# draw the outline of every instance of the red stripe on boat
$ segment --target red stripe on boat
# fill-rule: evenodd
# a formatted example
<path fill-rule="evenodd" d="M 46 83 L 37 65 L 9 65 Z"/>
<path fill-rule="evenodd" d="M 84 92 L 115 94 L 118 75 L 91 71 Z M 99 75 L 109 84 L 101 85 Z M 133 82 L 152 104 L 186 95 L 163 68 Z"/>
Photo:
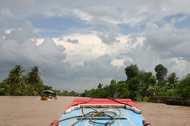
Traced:
<path fill-rule="evenodd" d="M 51 126 L 58 126 L 59 124 L 59 120 L 55 120 L 54 122 L 49 125 Z"/>
<path fill-rule="evenodd" d="M 95 99 L 91 98 L 75 98 L 73 101 L 66 110 L 72 107 L 73 106 L 81 104 L 100 104 L 98 105 L 105 104 L 116 104 L 114 105 L 119 104 L 123 103 L 121 104 L 127 104 L 132 106 L 138 109 L 139 109 L 131 99 L 112 99 L 106 98 L 108 99 L 104 98 L 93 98 Z"/>

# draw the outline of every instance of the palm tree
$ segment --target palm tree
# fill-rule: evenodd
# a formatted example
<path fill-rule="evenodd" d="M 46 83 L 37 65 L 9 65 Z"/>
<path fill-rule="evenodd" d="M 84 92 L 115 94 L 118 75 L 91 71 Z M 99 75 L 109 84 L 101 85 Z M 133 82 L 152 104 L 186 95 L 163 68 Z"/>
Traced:
<path fill-rule="evenodd" d="M 42 89 L 43 84 L 42 86 L 43 83 L 40 77 L 40 73 L 38 67 L 36 66 L 31 69 L 31 72 L 28 73 L 26 77 L 27 78 L 27 82 L 32 85 L 34 85 L 30 87 L 34 87 L 34 89 L 39 95 L 41 93 Z"/>
<path fill-rule="evenodd" d="M 167 80 L 168 84 L 173 87 L 174 86 L 175 88 L 176 83 L 177 83 L 179 78 L 176 76 L 176 73 L 172 73 L 168 76 Z"/>
<path fill-rule="evenodd" d="M 21 91 L 20 90 L 22 89 L 19 89 L 23 86 L 24 82 L 24 76 L 22 74 L 24 71 L 20 65 L 17 65 L 13 67 L 9 74 L 7 79 L 8 83 L 10 86 L 10 95 L 20 95 Z"/>

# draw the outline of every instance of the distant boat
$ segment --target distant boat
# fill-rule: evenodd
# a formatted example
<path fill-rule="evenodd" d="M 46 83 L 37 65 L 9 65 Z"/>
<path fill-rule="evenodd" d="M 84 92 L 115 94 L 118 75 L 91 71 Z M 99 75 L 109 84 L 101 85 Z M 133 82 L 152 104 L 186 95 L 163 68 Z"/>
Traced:
<path fill-rule="evenodd" d="M 57 97 L 56 93 L 50 90 L 44 90 L 41 96 L 41 100 L 46 100 L 54 98 L 57 99 L 56 95 Z"/>
<path fill-rule="evenodd" d="M 64 112 L 60 118 L 59 120 L 56 120 L 49 125 L 52 126 L 111 126 L 147 126 L 151 124 L 147 122 L 142 115 L 140 110 L 139 109 L 131 99 L 120 99 L 100 98 L 75 98 L 71 104 L 69 106 Z"/>

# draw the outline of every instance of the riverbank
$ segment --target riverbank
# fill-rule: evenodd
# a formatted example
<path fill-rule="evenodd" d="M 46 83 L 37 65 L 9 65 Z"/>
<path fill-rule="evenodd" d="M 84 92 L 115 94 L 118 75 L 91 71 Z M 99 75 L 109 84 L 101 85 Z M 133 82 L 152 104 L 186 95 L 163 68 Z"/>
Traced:
<path fill-rule="evenodd" d="M 54 120 L 59 118 L 67 107 L 72 101 L 75 97 L 63 97 L 59 96 L 57 100 L 41 101 L 39 96 L 0 96 L 0 102 L 1 100 L 0 109 L 0 126 L 9 126 L 7 125 L 16 126 L 47 126 Z M 141 109 L 142 113 L 146 120 L 150 122 L 153 126 L 187 126 L 189 125 L 190 113 L 190 107 L 180 106 L 173 106 L 164 104 L 156 103 L 139 102 L 135 102 L 140 109 Z"/>

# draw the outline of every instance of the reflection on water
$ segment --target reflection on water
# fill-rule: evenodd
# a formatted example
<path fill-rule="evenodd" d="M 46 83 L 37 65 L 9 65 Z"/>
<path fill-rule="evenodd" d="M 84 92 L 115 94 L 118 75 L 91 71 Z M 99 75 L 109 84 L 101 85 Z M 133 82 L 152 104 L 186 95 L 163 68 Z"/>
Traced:
<path fill-rule="evenodd" d="M 48 126 L 53 120 L 58 119 L 70 103 L 73 101 L 74 97 L 60 97 L 59 96 L 57 100 L 51 99 L 44 101 L 40 100 L 40 96 L 7 96 L 1 96 L 0 99 L 0 126 Z M 175 106 L 171 106 L 163 104 L 150 103 L 136 102 L 137 105 L 142 111 L 143 116 L 154 126 L 189 126 L 190 112 L 190 107 Z"/>

